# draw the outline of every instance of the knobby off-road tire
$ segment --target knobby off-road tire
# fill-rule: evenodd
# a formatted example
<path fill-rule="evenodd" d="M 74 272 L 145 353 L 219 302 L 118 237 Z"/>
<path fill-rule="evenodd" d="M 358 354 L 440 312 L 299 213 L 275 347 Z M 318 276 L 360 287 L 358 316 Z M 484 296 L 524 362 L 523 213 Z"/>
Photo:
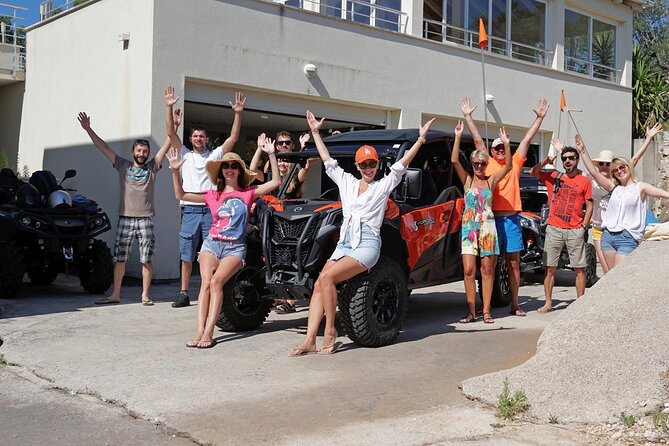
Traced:
<path fill-rule="evenodd" d="M 500 255 L 497 260 L 494 276 L 494 280 L 492 292 L 491 303 L 491 307 L 504 307 L 510 304 L 511 300 L 511 292 L 509 282 L 509 274 L 506 260 L 504 255 Z M 479 297 L 482 303 L 483 296 L 482 289 L 482 279 L 478 278 L 478 287 Z"/>
<path fill-rule="evenodd" d="M 264 284 L 264 273 L 261 266 L 256 265 L 247 265 L 234 275 L 223 287 L 223 300 L 221 312 L 216 324 L 220 328 L 225 331 L 234 332 L 254 330 L 263 324 L 269 314 L 273 301 L 268 297 L 269 293 Z"/>
<path fill-rule="evenodd" d="M 4 297 L 8 298 L 16 296 L 22 282 L 24 273 L 23 266 L 22 257 L 20 249 L 13 241 L 0 241 L 0 297 Z"/>
<path fill-rule="evenodd" d="M 406 316 L 408 304 L 407 282 L 404 271 L 396 262 L 382 255 L 376 265 L 367 273 L 363 273 L 349 280 L 341 291 L 339 299 L 339 307 L 342 317 L 342 323 L 350 339 L 359 344 L 366 347 L 378 347 L 391 344 L 397 337 L 402 327 Z"/>
<path fill-rule="evenodd" d="M 594 245 L 590 243 L 586 243 L 585 251 L 586 257 L 586 265 L 585 269 L 586 281 L 586 287 L 592 287 L 596 283 L 598 279 L 596 271 L 597 265 L 597 260 L 596 251 Z"/>
<path fill-rule="evenodd" d="M 111 285 L 113 281 L 113 268 L 114 270 L 113 259 L 110 250 L 104 241 L 96 239 L 80 257 L 78 263 L 80 283 L 84 290 L 91 294 L 100 294 L 105 292 Z"/>
<path fill-rule="evenodd" d="M 27 271 L 29 277 L 32 283 L 38 285 L 47 285 L 52 283 L 57 277 L 59 273 L 59 266 L 57 261 L 53 261 L 46 264 L 42 264 L 36 267 L 32 268 Z"/>

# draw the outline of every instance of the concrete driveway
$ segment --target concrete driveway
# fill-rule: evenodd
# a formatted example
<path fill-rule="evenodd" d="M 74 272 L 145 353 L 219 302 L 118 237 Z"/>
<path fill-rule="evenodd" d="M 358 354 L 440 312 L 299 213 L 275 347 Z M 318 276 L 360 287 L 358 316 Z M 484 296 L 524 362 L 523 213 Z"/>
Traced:
<path fill-rule="evenodd" d="M 457 324 L 457 320 L 465 313 L 462 282 L 413 292 L 405 328 L 394 345 L 376 349 L 361 348 L 342 336 L 343 348 L 333 356 L 288 357 L 286 353 L 304 337 L 308 308 L 298 306 L 298 312 L 289 316 L 272 314 L 266 323 L 253 333 L 216 333 L 217 347 L 207 350 L 187 349 L 184 344 L 194 332 L 197 306 L 173 310 L 170 306 L 177 285 L 158 285 L 153 288 L 154 307 L 140 306 L 140 287 L 123 287 L 123 304 L 104 307 L 93 305 L 94 298 L 82 292 L 77 279 L 61 277 L 51 287 L 24 286 L 22 298 L 1 301 L 6 311 L 0 322 L 0 336 L 5 342 L 0 350 L 6 360 L 51 381 L 52 385 L 122 406 L 128 412 L 200 442 L 223 444 L 421 444 L 439 442 L 447 444 L 478 440 L 483 444 L 497 444 L 505 437 L 515 444 L 554 444 L 553 438 L 572 445 L 580 442 L 574 433 L 547 426 L 537 443 L 536 427 L 519 428 L 512 423 L 500 423 L 490 410 L 463 398 L 457 386 L 464 379 L 521 364 L 534 354 L 536 342 L 544 326 L 560 313 L 538 314 L 535 310 L 543 304 L 543 286 L 537 284 L 521 287 L 521 305 L 529 313 L 526 319 L 508 315 L 507 309 L 495 309 L 496 324 Z M 575 296 L 572 272 L 559 272 L 553 304 L 564 308 Z"/>

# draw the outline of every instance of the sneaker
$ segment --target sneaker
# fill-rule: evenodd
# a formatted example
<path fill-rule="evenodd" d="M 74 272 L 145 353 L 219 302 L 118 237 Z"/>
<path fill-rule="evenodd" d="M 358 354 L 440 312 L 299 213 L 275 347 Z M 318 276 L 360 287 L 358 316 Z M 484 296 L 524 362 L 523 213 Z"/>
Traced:
<path fill-rule="evenodd" d="M 186 307 L 190 305 L 190 302 L 189 295 L 185 293 L 181 292 L 177 298 L 171 305 L 174 308 Z"/>

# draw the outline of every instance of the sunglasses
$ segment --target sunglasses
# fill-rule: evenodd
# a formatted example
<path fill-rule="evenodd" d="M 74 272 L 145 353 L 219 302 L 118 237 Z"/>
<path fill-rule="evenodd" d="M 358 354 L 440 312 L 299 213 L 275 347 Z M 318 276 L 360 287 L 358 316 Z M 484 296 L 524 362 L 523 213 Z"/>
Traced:
<path fill-rule="evenodd" d="M 276 145 L 279 146 L 289 146 L 293 144 L 294 143 L 290 140 L 284 140 L 280 141 L 276 141 Z"/>
<path fill-rule="evenodd" d="M 603 167 L 603 166 L 607 167 L 610 166 L 611 163 L 609 162 L 597 162 L 597 164 L 599 167 Z"/>
<path fill-rule="evenodd" d="M 235 162 L 227 163 L 229 162 L 222 162 L 221 164 L 221 168 L 224 169 L 234 169 L 239 170 L 240 168 L 240 167 L 239 163 Z"/>
<path fill-rule="evenodd" d="M 486 162 L 473 162 L 472 165 L 473 167 L 478 168 L 485 167 L 489 164 Z"/>
<path fill-rule="evenodd" d="M 576 161 L 577 159 L 577 157 L 575 156 L 563 156 L 565 157 L 561 157 L 561 159 L 563 162 L 568 160 L 571 161 Z"/>
<path fill-rule="evenodd" d="M 623 164 L 618 166 L 619 167 L 611 168 L 612 173 L 623 173 L 628 170 L 628 166 Z"/>
<path fill-rule="evenodd" d="M 492 150 L 499 152 L 504 152 L 505 150 L 505 148 L 503 144 L 498 144 L 498 145 L 492 148 Z"/>
<path fill-rule="evenodd" d="M 372 169 L 377 167 L 378 163 L 377 161 L 368 161 L 364 162 L 358 163 L 358 167 L 361 169 L 366 169 L 370 168 Z"/>

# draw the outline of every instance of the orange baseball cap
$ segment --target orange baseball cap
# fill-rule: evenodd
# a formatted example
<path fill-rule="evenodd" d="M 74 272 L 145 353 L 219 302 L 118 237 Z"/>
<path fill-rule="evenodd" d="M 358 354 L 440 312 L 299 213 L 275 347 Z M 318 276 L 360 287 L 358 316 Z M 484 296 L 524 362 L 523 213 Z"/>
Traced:
<path fill-rule="evenodd" d="M 363 145 L 356 151 L 355 160 L 358 164 L 368 160 L 374 160 L 378 162 L 378 157 L 377 152 L 375 148 L 369 145 Z"/>

